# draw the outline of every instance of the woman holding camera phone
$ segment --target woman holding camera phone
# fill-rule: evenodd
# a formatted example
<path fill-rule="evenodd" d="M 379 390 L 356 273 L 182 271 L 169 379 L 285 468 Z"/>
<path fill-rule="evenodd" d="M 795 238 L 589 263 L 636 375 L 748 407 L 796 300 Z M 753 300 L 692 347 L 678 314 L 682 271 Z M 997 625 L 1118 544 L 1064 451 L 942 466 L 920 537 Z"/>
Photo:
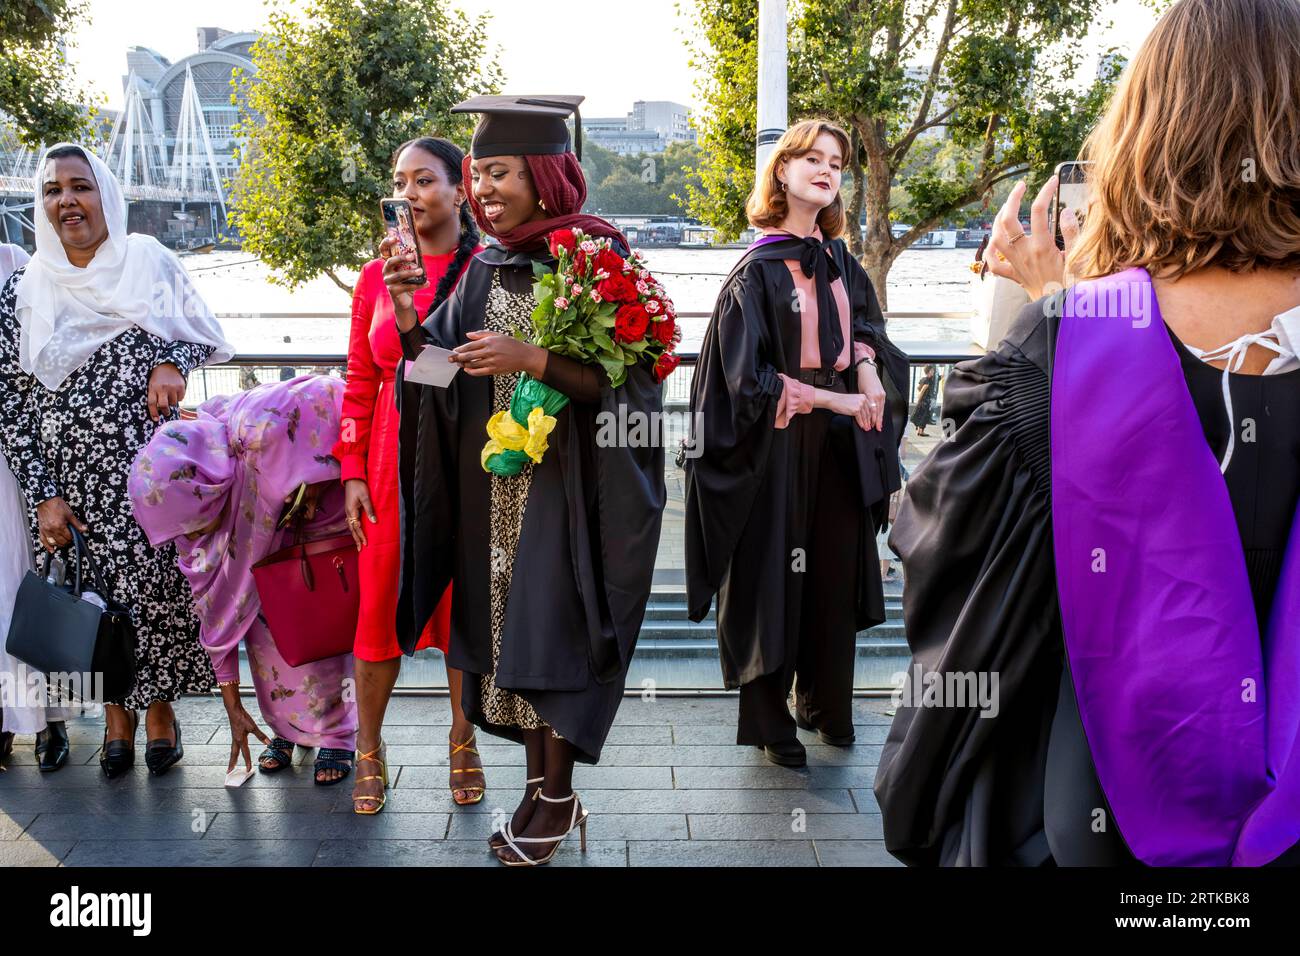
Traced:
<path fill-rule="evenodd" d="M 609 238 L 621 259 L 631 253 L 621 232 L 604 220 L 580 213 L 587 187 L 565 120 L 583 100 L 581 96 L 479 96 L 453 107 L 453 112 L 481 113 L 465 168 L 477 222 L 500 242 L 476 257 L 452 296 L 423 321 L 409 307 L 397 312 L 406 354 L 413 359 L 429 344 L 448 349 L 459 370 L 446 388 L 405 384 L 401 390 L 402 428 L 401 453 L 403 578 L 399 611 L 402 645 L 409 649 L 449 577 L 454 579 L 451 655 L 467 674 L 461 697 L 467 714 L 482 730 L 524 745 L 526 774 L 519 806 L 488 840 L 499 861 L 510 866 L 545 865 L 568 834 L 579 829 L 584 850 L 587 812 L 573 788 L 574 762 L 597 763 L 620 704 L 649 592 L 665 495 L 661 443 L 599 440 L 598 415 L 650 416 L 661 413 L 660 385 L 648 361 L 635 361 L 616 388 L 603 367 L 531 343 L 535 272 L 556 267 L 548 236 L 577 227 L 590 237 Z M 554 415 L 549 451 L 514 474 L 491 474 L 484 463 L 488 422 L 509 409 L 514 385 L 524 371 L 570 399 Z"/>
<path fill-rule="evenodd" d="M 1046 224 L 1052 179 L 1033 203 L 1030 235 L 1018 226 L 1019 184 L 995 224 L 986 262 L 1035 296 L 995 350 L 953 368 L 942 406 L 957 428 L 913 474 L 890 541 L 906 569 L 905 622 L 913 659 L 908 678 L 943 687 L 950 675 L 998 675 L 996 709 L 975 714 L 969 706 L 931 704 L 907 687 L 882 753 L 875 785 L 888 849 L 907 863 L 953 865 L 1260 865 L 1300 858 L 1300 703 L 1293 694 L 1300 668 L 1300 367 L 1300 112 L 1300 5 L 1292 0 L 1180 0 L 1161 19 L 1125 72 L 1106 114 L 1084 145 L 1093 197 L 1081 228 L 1063 216 L 1064 255 Z M 1206 49 L 1253 69 L 1227 72 Z"/>
<path fill-rule="evenodd" d="M 399 578 L 398 417 L 393 385 L 402 354 L 393 305 L 429 309 L 447 298 L 473 255 L 480 249 L 478 229 L 467 205 L 461 171 L 462 151 L 444 138 L 422 137 L 405 142 L 393 155 L 393 196 L 408 202 L 423 261 L 423 283 L 418 269 L 391 287 L 385 280 L 397 268 L 414 264 L 414 255 L 399 255 L 391 235 L 380 244 L 381 257 L 364 266 L 355 291 L 341 434 L 332 454 L 340 461 L 349 527 L 360 553 L 361 603 L 355 646 L 358 714 L 357 773 L 353 797 L 355 813 L 369 816 L 384 808 L 387 770 L 382 734 L 383 718 L 402 663 L 395 626 Z M 449 737 L 451 794 L 457 805 L 474 804 L 482 800 L 486 783 L 474 743 L 473 727 L 460 710 L 460 671 L 447 667 L 452 717 Z M 416 645 L 448 651 L 450 592 L 449 586 Z M 263 760 L 288 761 L 293 748 L 275 739 Z"/>

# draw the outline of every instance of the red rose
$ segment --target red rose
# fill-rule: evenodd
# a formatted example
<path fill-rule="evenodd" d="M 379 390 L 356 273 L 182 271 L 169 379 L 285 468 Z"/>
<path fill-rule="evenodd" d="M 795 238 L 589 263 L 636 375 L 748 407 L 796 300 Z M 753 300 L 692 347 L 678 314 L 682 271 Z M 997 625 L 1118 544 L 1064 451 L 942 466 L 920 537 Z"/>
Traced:
<path fill-rule="evenodd" d="M 577 246 L 577 241 L 572 229 L 557 229 L 549 235 L 549 247 L 552 254 L 558 258 L 560 248 L 572 255 Z"/>
<path fill-rule="evenodd" d="M 608 278 L 597 283 L 597 288 L 604 300 L 625 303 L 635 303 L 638 297 L 635 285 L 626 277 L 619 273 L 614 273 Z M 600 268 L 598 256 L 595 264 Z"/>
<path fill-rule="evenodd" d="M 657 361 L 654 367 L 654 373 L 656 380 L 661 382 L 678 367 L 680 360 L 679 356 L 672 352 L 664 352 Z"/>
<path fill-rule="evenodd" d="M 625 343 L 633 343 L 642 340 L 649 322 L 649 317 L 641 305 L 629 304 L 620 307 L 616 313 L 615 336 L 617 341 Z"/>
<path fill-rule="evenodd" d="M 624 259 L 611 249 L 602 249 L 596 255 L 594 261 L 596 269 L 608 272 L 611 277 L 622 274 L 625 267 Z"/>
<path fill-rule="evenodd" d="M 666 319 L 652 324 L 652 332 L 655 339 L 662 344 L 669 347 L 673 344 L 675 331 L 675 322 L 671 319 Z"/>
<path fill-rule="evenodd" d="M 584 276 L 587 266 L 587 254 L 579 250 L 574 255 L 573 259 L 574 267 L 574 275 L 580 277 Z"/>

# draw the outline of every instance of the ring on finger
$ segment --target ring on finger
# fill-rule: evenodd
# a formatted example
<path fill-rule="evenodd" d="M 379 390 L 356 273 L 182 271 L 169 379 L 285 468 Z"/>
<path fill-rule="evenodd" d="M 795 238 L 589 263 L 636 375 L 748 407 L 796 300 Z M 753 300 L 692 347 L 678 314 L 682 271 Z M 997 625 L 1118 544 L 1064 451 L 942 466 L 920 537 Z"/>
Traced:
<path fill-rule="evenodd" d="M 1009 245 L 1014 245 L 1018 241 L 1026 237 L 1026 233 L 1022 230 L 1021 232 L 1014 236 L 1009 239 Z"/>

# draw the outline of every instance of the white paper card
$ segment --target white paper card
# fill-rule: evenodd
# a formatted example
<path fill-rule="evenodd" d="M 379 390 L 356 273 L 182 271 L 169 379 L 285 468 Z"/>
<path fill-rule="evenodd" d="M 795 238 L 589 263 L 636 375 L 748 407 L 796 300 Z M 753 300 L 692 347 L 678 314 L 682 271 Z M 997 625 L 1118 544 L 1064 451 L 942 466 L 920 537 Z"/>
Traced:
<path fill-rule="evenodd" d="M 450 351 L 436 346 L 429 345 L 425 347 L 415 361 L 407 360 L 404 371 L 405 381 L 420 384 L 446 388 L 459 370 L 459 365 L 449 361 Z"/>
<path fill-rule="evenodd" d="M 255 774 L 255 770 L 251 767 L 241 767 L 237 766 L 226 774 L 224 785 L 227 787 L 237 787 L 241 786 Z"/>

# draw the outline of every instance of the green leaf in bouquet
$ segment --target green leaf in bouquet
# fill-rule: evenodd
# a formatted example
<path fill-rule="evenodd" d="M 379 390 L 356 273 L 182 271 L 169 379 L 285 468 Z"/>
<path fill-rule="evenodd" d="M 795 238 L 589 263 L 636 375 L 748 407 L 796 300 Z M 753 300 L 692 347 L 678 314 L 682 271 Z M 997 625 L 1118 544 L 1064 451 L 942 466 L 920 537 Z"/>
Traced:
<path fill-rule="evenodd" d="M 621 385 L 626 376 L 626 372 L 623 363 L 617 360 L 608 359 L 602 356 L 598 359 L 606 373 L 611 383 L 615 387 Z"/>
<path fill-rule="evenodd" d="M 540 279 L 544 276 L 552 275 L 555 274 L 540 261 L 534 260 L 532 264 L 532 270 L 535 278 Z"/>
<path fill-rule="evenodd" d="M 625 348 L 639 354 L 645 350 L 648 344 L 645 340 L 640 340 L 636 342 L 627 344 Z"/>
<path fill-rule="evenodd" d="M 607 335 L 602 332 L 597 331 L 592 333 L 592 340 L 597 346 L 603 350 L 612 351 L 614 346 L 613 342 Z"/>
<path fill-rule="evenodd" d="M 627 351 L 624 357 L 624 364 L 628 366 L 635 364 L 639 357 L 635 352 Z"/>
<path fill-rule="evenodd" d="M 533 310 L 530 317 L 533 327 L 539 330 L 539 339 L 544 338 L 549 313 L 552 307 L 550 301 L 540 301 Z"/>

